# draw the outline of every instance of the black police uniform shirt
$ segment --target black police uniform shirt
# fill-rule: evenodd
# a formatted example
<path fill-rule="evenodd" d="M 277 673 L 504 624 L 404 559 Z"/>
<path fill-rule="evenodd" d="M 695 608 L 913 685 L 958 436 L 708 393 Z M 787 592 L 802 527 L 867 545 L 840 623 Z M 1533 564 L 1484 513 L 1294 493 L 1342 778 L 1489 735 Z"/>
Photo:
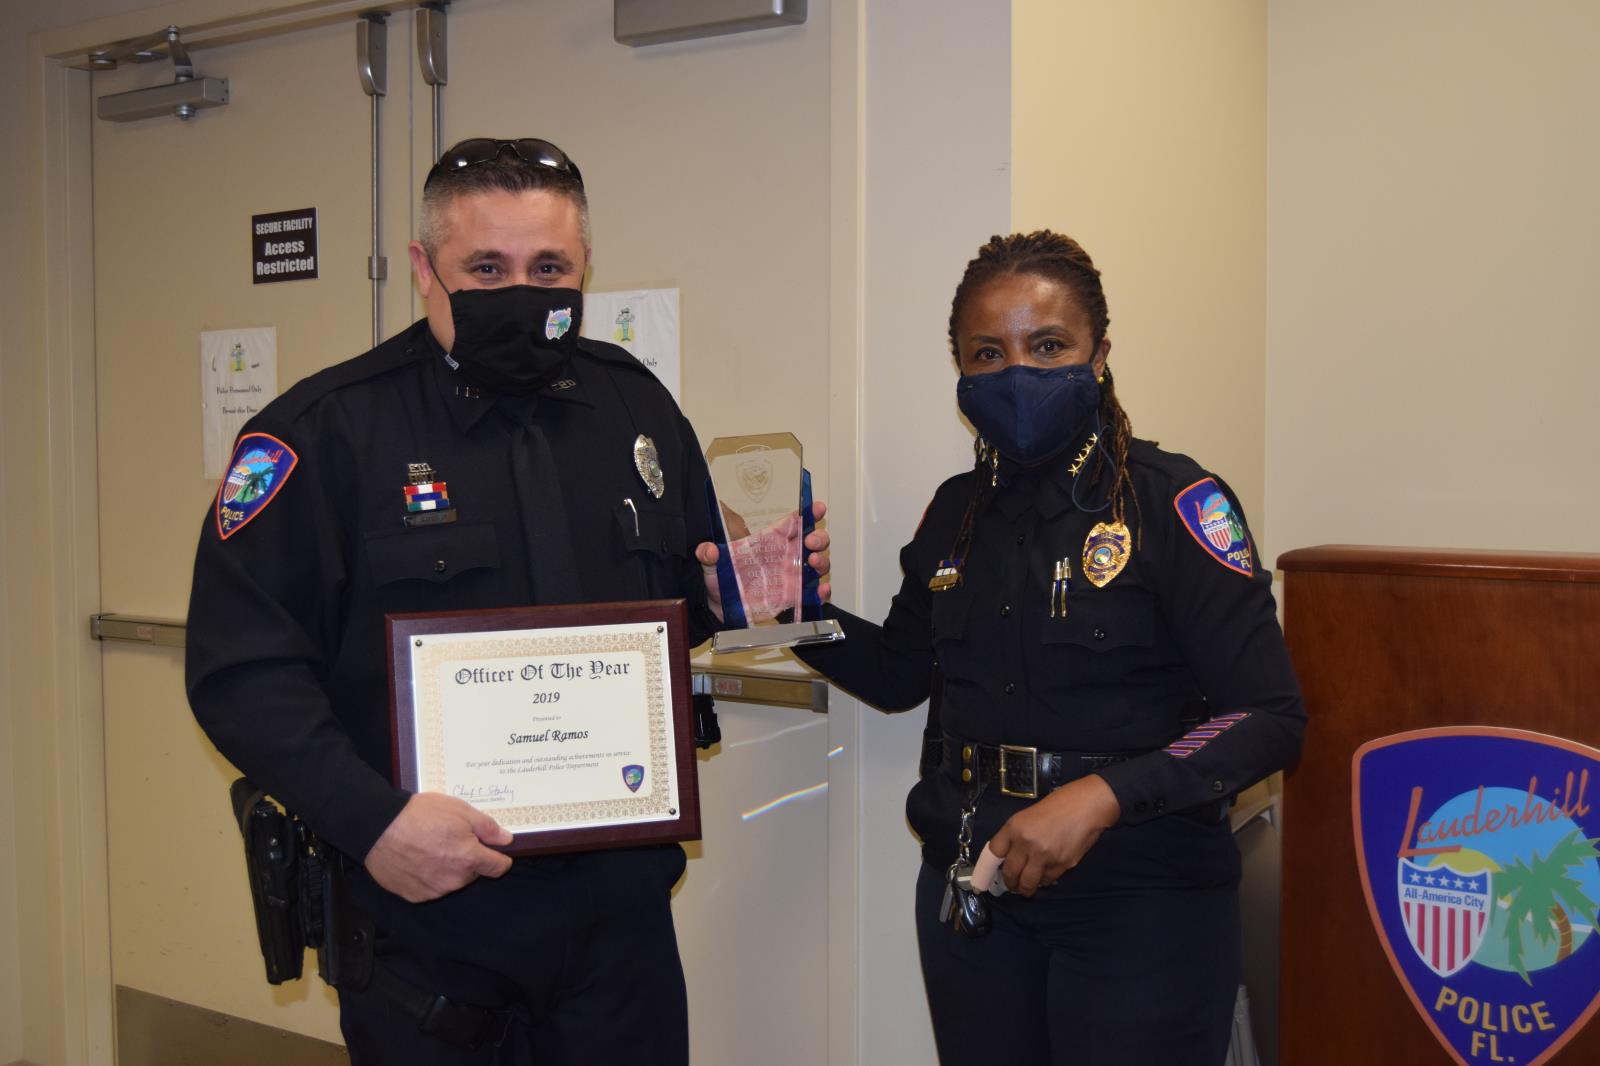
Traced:
<path fill-rule="evenodd" d="M 392 784 L 385 613 L 528 606 L 542 601 L 533 533 L 567 538 L 583 602 L 686 597 L 693 645 L 715 628 L 693 546 L 709 538 L 705 464 L 694 433 L 665 388 L 633 356 L 614 346 L 582 339 L 568 368 L 531 397 L 499 397 L 470 388 L 448 365 L 424 320 L 369 352 L 302 380 L 251 420 L 240 435 L 269 434 L 298 459 L 266 504 L 223 537 L 222 492 L 206 517 L 197 553 L 187 632 L 187 687 L 195 716 L 221 753 L 345 853 L 363 858 L 410 796 Z M 529 419 L 542 429 L 554 460 L 567 529 L 549 530 L 550 500 L 535 498 L 539 487 L 513 477 L 513 445 Z M 409 464 L 427 463 L 445 489 L 455 522 L 407 527 Z M 636 466 L 633 447 L 640 434 L 654 441 L 666 491 L 655 499 Z"/>
<path fill-rule="evenodd" d="M 1135 439 L 1127 456 L 1133 493 L 1124 518 L 1132 532 L 1126 566 L 1101 588 L 1089 582 L 1082 565 L 1086 538 L 1097 523 L 1111 521 L 1111 508 L 1089 512 L 1073 502 L 1073 478 L 1067 458 L 1026 470 L 1001 460 L 1000 479 L 976 520 L 959 587 L 930 591 L 929 580 L 951 552 L 978 478 L 992 477 L 986 464 L 947 480 L 937 491 L 913 539 L 899 555 L 905 578 L 881 627 L 832 607 L 848 633 L 844 643 L 801 650 L 802 658 L 849 691 L 886 710 L 907 710 L 929 697 L 935 667 L 942 678 L 938 717 L 945 735 L 990 745 L 1011 744 L 1079 753 L 1133 753 L 1127 760 L 1098 769 L 1121 805 L 1121 826 L 1139 826 L 1171 814 L 1216 819 L 1218 803 L 1290 762 L 1299 750 L 1306 718 L 1271 596 L 1271 573 L 1258 560 L 1233 491 L 1190 459 Z M 959 810 L 966 793 L 948 769 L 924 776 L 908 798 L 908 817 L 924 844 L 924 858 L 941 869 L 954 859 Z M 1246 572 L 1194 536 L 1174 505 L 1181 494 L 1207 480 L 1229 500 L 1250 557 Z M 1011 814 L 1034 801 L 999 795 L 997 782 L 980 797 L 973 853 Z M 1065 613 L 1051 614 L 1053 578 L 1060 559 L 1070 565 Z M 1236 874 L 1237 852 L 1206 876 L 1223 882 Z M 1079 487 L 1089 507 L 1100 502 L 1087 487 Z"/>

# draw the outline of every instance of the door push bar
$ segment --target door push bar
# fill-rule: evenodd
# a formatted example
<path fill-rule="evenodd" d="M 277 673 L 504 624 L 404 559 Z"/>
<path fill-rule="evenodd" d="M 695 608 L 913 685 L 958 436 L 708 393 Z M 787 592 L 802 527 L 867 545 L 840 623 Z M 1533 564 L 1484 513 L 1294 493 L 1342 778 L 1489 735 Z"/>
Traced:
<path fill-rule="evenodd" d="M 95 614 L 90 617 L 90 633 L 93 640 L 139 643 L 167 647 L 185 647 L 186 625 L 177 620 L 142 618 L 111 613 Z"/>

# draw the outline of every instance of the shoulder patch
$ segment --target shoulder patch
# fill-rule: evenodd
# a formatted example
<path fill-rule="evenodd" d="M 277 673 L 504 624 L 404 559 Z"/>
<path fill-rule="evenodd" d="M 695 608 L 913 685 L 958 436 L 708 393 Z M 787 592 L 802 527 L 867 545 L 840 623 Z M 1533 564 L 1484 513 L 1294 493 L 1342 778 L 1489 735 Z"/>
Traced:
<path fill-rule="evenodd" d="M 626 349 L 616 345 L 586 337 L 580 337 L 577 343 L 578 348 L 586 354 L 598 360 L 609 364 L 621 366 L 642 371 L 655 380 L 655 375 L 639 359 Z"/>
<path fill-rule="evenodd" d="M 298 463 L 298 456 L 287 444 L 269 434 L 255 432 L 241 436 L 229 465 L 229 471 L 219 488 L 215 506 L 217 527 L 221 539 L 226 540 L 259 514 L 281 489 Z"/>
<path fill-rule="evenodd" d="M 1222 565 L 1246 576 L 1253 575 L 1253 551 L 1243 524 L 1215 479 L 1207 477 L 1180 491 L 1174 500 L 1174 506 L 1183 524 L 1197 543 Z"/>

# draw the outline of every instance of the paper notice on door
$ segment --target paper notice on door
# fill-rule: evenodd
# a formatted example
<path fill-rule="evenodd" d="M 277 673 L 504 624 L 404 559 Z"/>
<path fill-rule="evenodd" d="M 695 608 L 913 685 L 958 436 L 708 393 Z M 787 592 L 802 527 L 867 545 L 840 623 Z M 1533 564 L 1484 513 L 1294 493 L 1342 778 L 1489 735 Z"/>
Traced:
<path fill-rule="evenodd" d="M 681 372 L 679 330 L 679 289 L 670 288 L 585 293 L 581 332 L 584 337 L 616 344 L 629 351 L 654 373 L 676 400 L 680 400 Z"/>
<path fill-rule="evenodd" d="M 201 332 L 200 337 L 200 370 L 203 446 L 203 477 L 219 480 L 224 474 L 236 439 L 242 426 L 277 395 L 276 328 L 270 326 Z"/>

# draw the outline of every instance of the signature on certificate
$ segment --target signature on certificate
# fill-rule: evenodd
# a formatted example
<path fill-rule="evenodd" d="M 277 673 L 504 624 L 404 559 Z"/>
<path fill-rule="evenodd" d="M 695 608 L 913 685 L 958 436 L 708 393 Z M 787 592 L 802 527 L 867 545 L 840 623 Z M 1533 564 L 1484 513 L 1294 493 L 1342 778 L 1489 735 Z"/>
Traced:
<path fill-rule="evenodd" d="M 500 784 L 469 786 L 457 784 L 452 788 L 452 795 L 473 804 L 510 802 L 515 800 L 515 789 L 509 786 Z"/>

